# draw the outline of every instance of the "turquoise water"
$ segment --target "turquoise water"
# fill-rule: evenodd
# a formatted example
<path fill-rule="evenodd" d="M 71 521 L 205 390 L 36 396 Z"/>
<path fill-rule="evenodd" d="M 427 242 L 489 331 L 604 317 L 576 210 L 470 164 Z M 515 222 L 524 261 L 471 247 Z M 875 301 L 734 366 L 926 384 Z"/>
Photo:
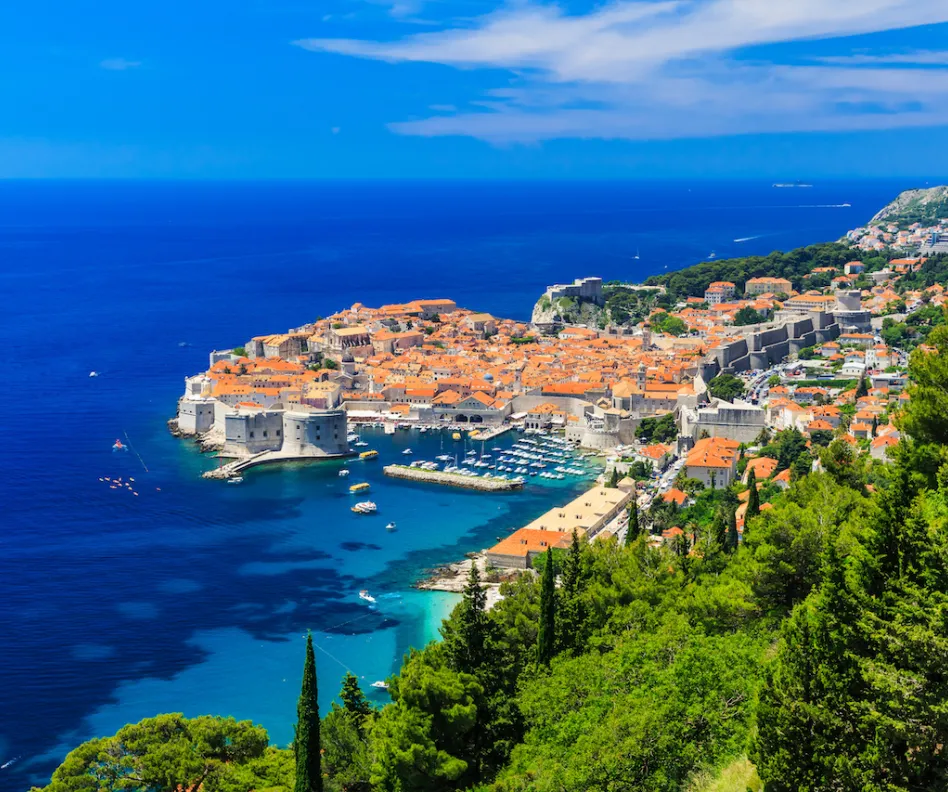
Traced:
<path fill-rule="evenodd" d="M 384 476 L 382 466 L 463 451 L 470 446 L 499 457 L 492 447 L 508 448 L 520 437 L 513 431 L 485 444 L 452 441 L 451 433 L 401 430 L 392 435 L 366 428 L 361 438 L 381 455 L 370 462 L 356 459 L 258 468 L 248 472 L 240 485 L 199 479 L 200 471 L 216 466 L 212 455 L 198 455 L 192 442 L 168 438 L 169 451 L 193 480 L 189 486 L 202 490 L 205 515 L 195 514 L 190 534 L 173 538 L 179 546 L 190 544 L 221 552 L 236 536 L 215 513 L 244 513 L 260 543 L 260 554 L 244 558 L 230 573 L 240 581 L 211 594 L 231 618 L 251 625 L 197 629 L 185 641 L 197 661 L 168 674 L 121 675 L 107 702 L 88 714 L 48 754 L 52 759 L 90 736 L 112 733 L 124 724 L 164 711 L 182 711 L 187 715 L 222 713 L 264 724 L 277 745 L 290 742 L 300 675 L 305 629 L 313 629 L 319 670 L 321 707 L 329 706 L 347 669 L 360 678 L 369 697 L 381 705 L 388 695 L 369 686 L 397 671 L 405 651 L 438 638 L 440 624 L 458 600 L 458 595 L 412 589 L 425 569 L 462 558 L 466 552 L 482 549 L 588 486 L 596 467 L 589 464 L 590 476 L 551 481 L 531 476 L 523 492 L 490 494 L 392 479 Z M 162 583 L 162 591 L 186 600 L 206 599 L 206 588 L 216 575 L 204 567 Z M 163 603 L 143 595 L 142 599 L 118 604 L 121 616 L 150 630 L 165 618 Z M 73 649 L 87 663 L 114 660 L 113 647 L 90 640 Z M 371 498 L 380 508 L 374 516 L 352 514 L 353 502 Z M 122 454 L 114 461 L 133 477 L 137 458 Z M 102 487 L 102 498 L 128 501 L 127 493 Z M 354 483 L 369 482 L 371 491 L 355 496 L 347 490 Z M 366 588 L 377 601 L 372 605 L 357 595 Z M 136 477 L 136 486 L 149 478 L 142 470 Z M 164 493 L 154 491 L 148 499 L 159 500 Z M 338 476 L 343 466 L 351 471 L 349 477 Z M 388 522 L 396 522 L 396 531 L 385 530 Z M 206 563 L 217 564 L 212 552 Z"/>

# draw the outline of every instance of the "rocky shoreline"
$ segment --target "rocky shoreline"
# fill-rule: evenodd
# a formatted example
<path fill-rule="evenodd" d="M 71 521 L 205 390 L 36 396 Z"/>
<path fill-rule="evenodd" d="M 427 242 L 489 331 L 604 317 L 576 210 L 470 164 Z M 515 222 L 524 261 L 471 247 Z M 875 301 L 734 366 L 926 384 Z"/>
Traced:
<path fill-rule="evenodd" d="M 486 550 L 476 553 L 469 553 L 464 560 L 432 569 L 428 577 L 414 584 L 415 588 L 422 590 L 441 591 L 459 594 L 463 592 L 472 566 L 476 563 L 481 574 L 482 585 L 486 593 L 488 610 L 504 598 L 500 592 L 502 583 L 517 576 L 524 570 L 488 571 Z"/>

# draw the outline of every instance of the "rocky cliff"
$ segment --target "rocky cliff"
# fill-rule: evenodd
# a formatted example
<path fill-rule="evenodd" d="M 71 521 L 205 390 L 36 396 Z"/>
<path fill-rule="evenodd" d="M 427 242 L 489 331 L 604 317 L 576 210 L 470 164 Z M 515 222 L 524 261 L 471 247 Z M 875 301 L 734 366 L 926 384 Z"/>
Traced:
<path fill-rule="evenodd" d="M 895 223 L 903 227 L 910 225 L 916 222 L 927 224 L 948 216 L 948 186 L 938 186 L 930 188 L 908 190 L 903 192 L 894 200 L 876 214 L 870 222 L 871 224 L 890 223 Z"/>

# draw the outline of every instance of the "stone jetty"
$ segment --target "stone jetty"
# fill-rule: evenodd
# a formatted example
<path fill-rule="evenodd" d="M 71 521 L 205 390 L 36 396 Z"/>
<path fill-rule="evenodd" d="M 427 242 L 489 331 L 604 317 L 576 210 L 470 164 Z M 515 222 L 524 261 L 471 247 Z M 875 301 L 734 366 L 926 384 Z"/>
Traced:
<path fill-rule="evenodd" d="M 400 465 L 390 465 L 383 468 L 384 474 L 391 477 L 411 480 L 426 483 L 432 483 L 480 491 L 493 492 L 508 491 L 522 489 L 523 482 L 493 477 L 468 476 L 440 471 L 434 471 Z"/>

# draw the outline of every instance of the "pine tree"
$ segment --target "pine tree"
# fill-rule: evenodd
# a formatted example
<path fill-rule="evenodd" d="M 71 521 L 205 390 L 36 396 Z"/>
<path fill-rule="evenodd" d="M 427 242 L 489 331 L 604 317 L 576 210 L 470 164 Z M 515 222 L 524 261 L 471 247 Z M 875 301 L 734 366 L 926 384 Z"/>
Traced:
<path fill-rule="evenodd" d="M 357 679 L 354 675 L 347 671 L 343 681 L 343 685 L 340 695 L 345 711 L 353 717 L 357 726 L 361 729 L 364 719 L 371 713 L 372 709 L 360 687 Z"/>
<path fill-rule="evenodd" d="M 736 522 L 736 511 L 732 508 L 728 508 L 727 513 L 727 530 L 725 538 L 725 548 L 726 552 L 731 553 L 735 552 L 738 546 L 739 538 Z"/>
<path fill-rule="evenodd" d="M 452 632 L 444 636 L 446 646 L 452 667 L 457 671 L 476 674 L 489 662 L 489 647 L 492 624 L 487 614 L 487 601 L 486 592 L 480 581 L 480 573 L 477 564 L 473 562 L 467 583 L 463 591 L 462 600 L 452 620 Z"/>
<path fill-rule="evenodd" d="M 320 721 L 318 703 L 318 691 L 314 651 L 311 633 L 308 633 L 301 693 L 298 703 L 298 719 L 295 731 L 294 749 L 296 764 L 295 792 L 322 792 L 323 782 L 321 766 Z"/>
<path fill-rule="evenodd" d="M 751 469 L 748 478 L 749 496 L 748 494 L 747 508 L 745 514 L 745 533 L 747 529 L 748 521 L 752 518 L 760 515 L 760 499 L 756 484 L 756 475 L 754 469 Z"/>
<path fill-rule="evenodd" d="M 639 517 L 637 501 L 634 494 L 629 506 L 629 512 L 627 530 L 625 542 L 626 546 L 631 545 L 638 537 L 640 533 Z"/>
<path fill-rule="evenodd" d="M 541 582 L 541 597 L 538 634 L 538 647 L 537 654 L 538 662 L 543 665 L 549 665 L 554 653 L 556 624 L 555 625 L 556 613 L 555 569 L 552 547 L 548 546 Z"/>

